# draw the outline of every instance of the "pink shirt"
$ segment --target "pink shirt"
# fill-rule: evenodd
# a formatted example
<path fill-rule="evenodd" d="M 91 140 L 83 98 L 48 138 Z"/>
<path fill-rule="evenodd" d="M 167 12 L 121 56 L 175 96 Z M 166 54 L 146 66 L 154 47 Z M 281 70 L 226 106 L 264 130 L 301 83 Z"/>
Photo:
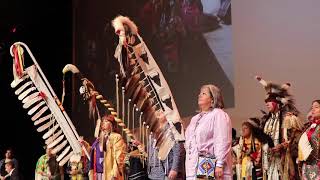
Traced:
<path fill-rule="evenodd" d="M 232 157 L 231 153 L 232 135 L 232 128 L 231 121 L 227 113 L 226 113 L 221 109 L 216 108 L 209 112 L 203 112 L 196 115 L 192 118 L 190 123 L 186 130 L 185 134 L 186 138 L 185 144 L 186 154 L 186 178 L 189 180 L 196 179 L 197 161 L 199 152 L 205 154 L 211 155 L 215 155 L 217 161 L 216 165 L 224 168 L 224 179 L 232 179 Z"/>

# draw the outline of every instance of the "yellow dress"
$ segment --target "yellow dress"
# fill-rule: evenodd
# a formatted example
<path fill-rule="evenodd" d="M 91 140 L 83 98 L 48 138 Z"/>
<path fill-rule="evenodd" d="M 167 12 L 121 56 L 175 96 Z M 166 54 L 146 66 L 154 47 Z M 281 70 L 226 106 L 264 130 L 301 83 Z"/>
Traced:
<path fill-rule="evenodd" d="M 246 138 L 240 137 L 243 139 L 242 146 L 240 144 L 241 150 L 241 158 L 240 156 L 241 162 L 241 179 L 246 178 L 244 179 L 248 179 L 248 177 L 252 178 L 253 168 L 255 167 L 256 170 L 260 168 L 261 166 L 261 144 L 258 139 L 254 138 L 254 147 L 252 147 L 253 143 L 252 137 Z"/>
<path fill-rule="evenodd" d="M 104 176 L 105 176 L 104 180 L 112 180 L 113 176 L 115 180 L 124 180 L 124 169 L 125 163 L 126 149 L 126 145 L 121 135 L 117 133 L 111 132 L 106 143 L 106 152 L 104 152 Z"/>

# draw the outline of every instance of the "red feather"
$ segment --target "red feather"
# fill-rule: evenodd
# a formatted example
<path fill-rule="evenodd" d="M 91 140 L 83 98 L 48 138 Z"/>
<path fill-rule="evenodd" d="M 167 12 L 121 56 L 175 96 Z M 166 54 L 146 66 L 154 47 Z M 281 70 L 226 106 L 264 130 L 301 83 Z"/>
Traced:
<path fill-rule="evenodd" d="M 20 67 L 19 57 L 18 53 L 18 49 L 15 45 L 13 49 L 14 53 L 14 63 L 16 71 L 17 74 L 20 79 L 22 76 L 22 67 Z"/>

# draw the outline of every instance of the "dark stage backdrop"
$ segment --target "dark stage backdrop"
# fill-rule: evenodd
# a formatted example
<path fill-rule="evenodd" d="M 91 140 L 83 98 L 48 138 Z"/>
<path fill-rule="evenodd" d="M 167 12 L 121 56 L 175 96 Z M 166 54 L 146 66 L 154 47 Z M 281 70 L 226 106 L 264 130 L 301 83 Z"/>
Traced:
<path fill-rule="evenodd" d="M 12 70 L 12 59 L 9 53 L 9 49 L 12 44 L 17 41 L 21 41 L 27 44 L 33 53 L 38 62 L 57 95 L 61 96 L 61 83 L 62 75 L 61 71 L 64 65 L 72 62 L 72 1 L 46 1 L 36 0 L 32 1 L 16 0 L 6 0 L 1 2 L 0 11 L 0 98 L 2 104 L 0 110 L 1 115 L 0 122 L 0 155 L 3 159 L 6 148 L 12 147 L 19 162 L 20 167 L 20 171 L 25 180 L 29 180 L 34 179 L 34 174 L 36 163 L 39 157 L 46 152 L 43 148 L 44 142 L 41 134 L 36 131 L 30 116 L 27 115 L 27 111 L 22 108 L 22 103 L 18 99 L 10 85 L 13 79 Z M 68 94 L 65 104 L 66 111 L 71 115 L 71 95 Z M 30 65 L 31 60 L 26 57 L 26 64 Z M 71 89 L 67 92 L 71 93 Z"/>
<path fill-rule="evenodd" d="M 74 63 L 79 67 L 83 74 L 89 78 L 95 85 L 97 90 L 109 100 L 115 103 L 115 74 L 119 72 L 117 61 L 113 58 L 114 50 L 117 44 L 118 40 L 111 25 L 112 19 L 119 15 L 129 16 L 138 26 L 140 34 L 145 41 L 169 84 L 181 116 L 187 119 L 194 114 L 197 107 L 197 98 L 200 87 L 205 84 L 212 83 L 221 88 L 225 99 L 226 108 L 234 107 L 233 69 L 233 61 L 231 57 L 231 8 L 230 1 L 226 0 L 207 0 L 189 1 L 198 3 L 191 4 L 184 4 L 181 8 L 168 5 L 164 11 L 159 11 L 163 6 L 160 4 L 152 4 L 147 0 L 119 0 L 111 2 L 103 0 L 74 0 L 74 52 Z M 73 101 L 73 118 L 80 134 L 84 136 L 87 140 L 92 141 L 94 132 L 95 123 L 88 118 L 88 105 L 83 103 L 78 94 L 79 82 L 75 81 L 75 95 Z M 176 14 L 172 19 L 170 17 L 173 11 Z M 215 17 L 220 15 L 221 21 Z M 184 1 L 175 0 L 175 3 Z M 155 7 L 159 8 L 156 13 Z M 172 24 L 169 23 L 174 19 Z"/>

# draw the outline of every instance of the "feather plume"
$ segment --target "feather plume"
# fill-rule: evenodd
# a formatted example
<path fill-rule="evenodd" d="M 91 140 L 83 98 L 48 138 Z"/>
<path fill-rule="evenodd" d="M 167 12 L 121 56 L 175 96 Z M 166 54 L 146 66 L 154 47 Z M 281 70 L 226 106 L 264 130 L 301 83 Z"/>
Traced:
<path fill-rule="evenodd" d="M 61 144 L 57 145 L 52 151 L 53 154 L 55 154 L 61 151 L 63 147 L 65 147 L 67 144 L 67 140 L 64 140 Z"/>
<path fill-rule="evenodd" d="M 59 162 L 64 156 L 65 158 L 65 155 L 69 152 L 70 148 L 70 146 L 68 146 L 68 147 L 64 149 L 62 153 L 57 157 L 57 161 Z"/>
<path fill-rule="evenodd" d="M 35 91 L 36 89 L 36 87 L 30 87 L 30 88 L 21 93 L 18 97 L 19 100 L 23 100 L 29 93 Z"/>
<path fill-rule="evenodd" d="M 49 127 L 53 125 L 54 121 L 50 121 L 41 126 L 36 130 L 39 132 L 41 132 L 47 129 L 49 129 Z"/>
<path fill-rule="evenodd" d="M 266 87 L 267 86 L 267 82 L 259 76 L 255 76 L 255 80 L 256 79 L 264 86 L 262 87 Z"/>
<path fill-rule="evenodd" d="M 33 84 L 32 81 L 29 81 L 27 82 L 16 90 L 15 93 L 17 95 L 21 94 L 22 91 L 23 93 L 24 89 Z"/>
<path fill-rule="evenodd" d="M 34 98 L 38 96 L 39 94 L 38 90 L 37 92 L 35 92 L 31 94 L 25 98 L 23 99 L 22 103 L 24 104 Z"/>
<path fill-rule="evenodd" d="M 63 158 L 59 163 L 59 166 L 63 166 L 68 160 L 69 162 L 70 157 L 72 156 L 74 152 L 71 152 Z"/>
<path fill-rule="evenodd" d="M 65 65 L 62 71 L 63 74 L 66 74 L 68 72 L 72 72 L 73 74 L 77 74 L 81 72 L 79 70 L 75 65 L 71 64 L 66 64 L 68 65 Z"/>
<path fill-rule="evenodd" d="M 50 144 L 49 143 L 47 147 L 49 148 L 53 148 L 54 147 L 59 143 L 61 142 L 64 137 L 64 135 L 62 135 L 60 136 L 51 143 Z"/>
<path fill-rule="evenodd" d="M 81 75 L 79 70 L 75 65 L 71 64 L 66 64 L 68 65 L 65 65 L 62 71 L 63 75 L 63 79 L 62 81 L 63 85 L 62 83 L 63 89 L 62 93 L 61 104 L 65 103 L 64 102 L 65 94 L 65 74 L 68 72 L 72 72 L 74 74 L 80 74 L 81 77 Z"/>
<path fill-rule="evenodd" d="M 54 141 L 57 137 L 60 137 L 58 136 L 62 134 L 62 130 L 59 130 L 58 132 L 53 135 L 49 138 L 45 140 L 45 144 L 47 145 Z"/>
<path fill-rule="evenodd" d="M 290 83 L 286 83 L 282 85 L 281 88 L 285 90 L 288 90 L 291 86 L 291 84 Z"/>
<path fill-rule="evenodd" d="M 24 109 L 28 109 L 29 107 L 41 100 L 42 100 L 42 98 L 38 96 L 36 97 L 32 99 L 31 99 L 24 104 L 23 107 Z"/>
<path fill-rule="evenodd" d="M 52 114 L 49 114 L 45 116 L 40 118 L 40 119 L 35 121 L 34 124 L 35 125 L 37 125 L 51 118 L 52 118 Z"/>
<path fill-rule="evenodd" d="M 138 28 L 134 22 L 130 20 L 130 18 L 123 16 L 119 15 L 121 16 L 117 16 L 112 22 L 112 24 L 114 28 L 116 33 L 119 34 L 119 31 L 125 31 L 125 29 L 124 25 L 126 25 L 131 29 L 129 29 L 132 34 L 138 34 Z"/>

